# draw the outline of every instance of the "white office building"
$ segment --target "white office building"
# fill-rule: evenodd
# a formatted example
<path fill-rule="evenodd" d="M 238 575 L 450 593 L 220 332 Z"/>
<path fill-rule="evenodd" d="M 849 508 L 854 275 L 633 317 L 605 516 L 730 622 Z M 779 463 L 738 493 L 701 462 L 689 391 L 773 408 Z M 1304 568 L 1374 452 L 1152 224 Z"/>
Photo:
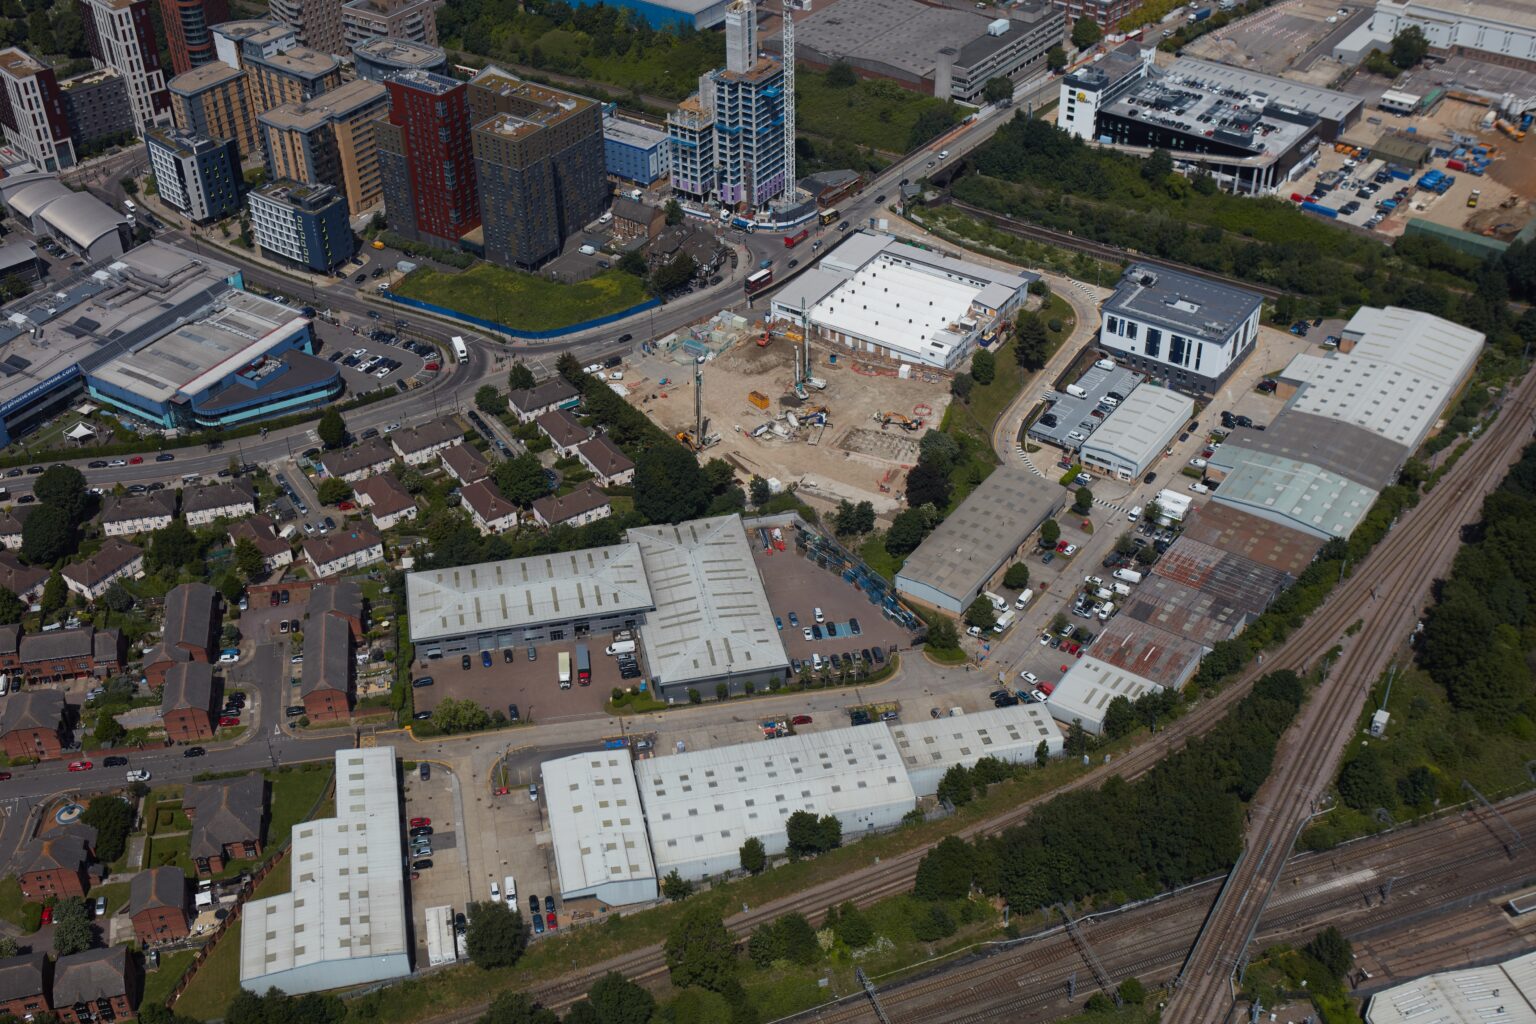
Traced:
<path fill-rule="evenodd" d="M 592 897 L 612 907 L 651 901 L 657 898 L 657 872 L 652 858 L 630 750 L 626 749 L 587 752 L 541 763 L 541 769 L 552 844 L 563 900 Z"/>
<path fill-rule="evenodd" d="M 1148 471 L 1194 414 L 1194 401 L 1187 396 L 1164 388 L 1144 386 L 1135 389 L 1106 416 L 1101 424 L 1080 447 L 1079 457 L 1085 467 L 1120 480 L 1135 480 Z"/>
<path fill-rule="evenodd" d="M 240 939 L 240 981 L 245 989 L 262 994 L 272 987 L 293 995 L 401 978 L 411 971 L 403 873 L 401 798 L 395 748 L 384 746 L 335 752 L 335 816 L 295 824 L 289 856 L 291 891 L 246 904 Z"/>
<path fill-rule="evenodd" d="M 1368 28 L 1373 43 L 1385 51 L 1393 37 L 1409 27 L 1419 27 L 1433 49 L 1441 51 L 1470 51 L 1473 56 L 1484 54 L 1503 59 L 1499 63 L 1524 62 L 1536 63 L 1536 11 L 1527 0 L 1388 0 L 1378 0 Z"/>
<path fill-rule="evenodd" d="M 1103 305 L 1099 345 L 1135 370 L 1165 381 L 1170 388 L 1193 393 L 1213 392 L 1249 354 L 1258 336 L 1263 299 L 1256 293 L 1160 266 L 1133 263 L 1125 272 L 1113 295 Z"/>
<path fill-rule="evenodd" d="M 934 795 L 945 772 L 954 765 L 973 767 L 980 758 L 990 757 L 1012 764 L 1034 763 L 1041 743 L 1045 744 L 1048 757 L 1060 756 L 1064 737 L 1044 705 L 1032 703 L 948 717 L 917 719 L 911 723 L 891 724 L 889 729 L 917 797 Z"/>

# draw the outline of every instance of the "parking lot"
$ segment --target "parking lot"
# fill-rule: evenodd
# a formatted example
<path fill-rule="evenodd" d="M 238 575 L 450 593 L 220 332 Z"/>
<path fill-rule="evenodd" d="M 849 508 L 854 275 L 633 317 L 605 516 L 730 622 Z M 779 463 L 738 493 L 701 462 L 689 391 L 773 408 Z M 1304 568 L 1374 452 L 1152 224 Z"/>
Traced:
<path fill-rule="evenodd" d="M 435 681 L 431 687 L 416 687 L 414 693 L 416 712 L 430 711 L 446 698 L 475 700 L 490 712 L 508 713 L 508 704 L 517 704 L 523 721 L 600 716 L 613 687 L 634 682 L 621 680 L 616 660 L 603 654 L 609 638 L 604 633 L 585 640 L 591 658 L 592 683 L 584 687 L 573 683 L 570 689 L 561 690 L 558 681 L 558 655 L 561 651 L 571 654 L 573 676 L 575 672 L 575 641 L 547 643 L 536 646 L 537 660 L 529 662 L 525 645 L 491 652 L 491 666 L 484 667 L 479 651 L 469 654 L 470 668 L 463 669 L 461 656 L 456 654 L 439 659 L 417 661 L 412 670 L 413 678 L 429 676 Z"/>
<path fill-rule="evenodd" d="M 1142 375 L 1118 366 L 1110 368 L 1095 363 L 1071 386 L 1081 390 L 1081 396 L 1067 391 L 1053 393 L 1051 407 L 1028 429 L 1031 437 L 1066 449 L 1077 450 L 1102 421 L 1105 412 L 1099 405 L 1107 398 L 1116 402 L 1125 399 L 1143 380 Z"/>
<path fill-rule="evenodd" d="M 460 839 L 463 829 L 454 777 L 445 769 L 432 764 L 428 781 L 421 781 L 419 767 L 404 774 L 405 808 L 406 820 L 425 818 L 431 820 L 431 857 L 405 856 L 413 864 L 429 858 L 432 866 L 414 869 L 417 877 L 411 881 L 411 906 L 417 963 L 426 963 L 425 932 L 425 909 L 440 906 L 452 906 L 456 912 L 464 912 L 469 898 L 466 852 Z"/>
<path fill-rule="evenodd" d="M 772 612 L 782 622 L 781 639 L 790 658 L 806 662 L 817 652 L 824 658 L 834 653 L 858 654 L 879 645 L 887 651 L 906 647 L 910 639 L 906 632 L 882 614 L 879 606 L 871 604 L 864 592 L 805 558 L 796 556 L 793 546 L 781 551 L 766 550 L 754 545 L 754 560 L 764 583 Z M 861 635 L 850 635 L 817 641 L 804 639 L 802 630 L 815 624 L 814 609 L 819 605 L 827 623 L 847 624 L 850 618 L 857 618 Z M 799 625 L 791 625 L 791 612 Z"/>

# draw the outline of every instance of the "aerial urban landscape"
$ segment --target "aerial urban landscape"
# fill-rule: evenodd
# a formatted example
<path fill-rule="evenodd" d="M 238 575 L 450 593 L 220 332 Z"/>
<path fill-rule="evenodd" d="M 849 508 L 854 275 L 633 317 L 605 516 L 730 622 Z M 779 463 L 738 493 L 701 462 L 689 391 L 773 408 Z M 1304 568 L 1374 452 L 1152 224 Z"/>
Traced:
<path fill-rule="evenodd" d="M 1536 1024 L 1536 306 L 1536 0 L 10 0 L 0 18 L 0 1024 L 983 1024 Z"/>

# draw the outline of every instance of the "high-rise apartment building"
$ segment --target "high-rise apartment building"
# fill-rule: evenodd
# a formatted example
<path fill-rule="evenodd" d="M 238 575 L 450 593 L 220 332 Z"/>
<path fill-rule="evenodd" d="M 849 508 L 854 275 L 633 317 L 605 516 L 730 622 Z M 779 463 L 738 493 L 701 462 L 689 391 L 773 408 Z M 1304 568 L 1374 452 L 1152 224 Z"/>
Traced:
<path fill-rule="evenodd" d="M 272 18 L 294 28 L 302 45 L 326 54 L 345 54 L 341 14 L 342 0 L 270 0 L 269 11 Z"/>
<path fill-rule="evenodd" d="M 416 70 L 446 75 L 448 71 L 446 53 L 440 47 L 385 38 L 372 38 L 355 44 L 351 47 L 357 78 L 380 82 L 400 72 Z"/>
<path fill-rule="evenodd" d="M 435 14 L 439 0 L 350 0 L 341 9 L 344 43 L 349 47 L 371 38 L 386 38 L 435 46 L 439 41 Z"/>
<path fill-rule="evenodd" d="M 217 59 L 211 27 L 229 20 L 229 0 L 160 0 L 161 13 L 174 74 L 181 74 Z"/>
<path fill-rule="evenodd" d="M 53 70 L 20 49 L 11 48 L 0 51 L 0 121 L 6 140 L 39 168 L 54 172 L 74 165 L 76 157 L 63 97 Z"/>
<path fill-rule="evenodd" d="M 249 194 L 248 202 L 254 239 L 266 255 L 313 272 L 329 273 L 355 255 L 358 243 L 349 226 L 346 201 L 333 186 L 280 181 L 271 183 Z"/>
<path fill-rule="evenodd" d="M 114 68 L 98 68 L 59 82 L 65 111 L 77 158 L 83 160 L 108 144 L 120 141 L 133 134 L 133 118 L 125 80 Z"/>
<path fill-rule="evenodd" d="M 471 137 L 471 116 L 465 83 L 427 72 L 404 72 L 385 83 L 390 95 L 390 113 L 375 125 L 386 207 L 391 228 L 411 238 L 455 247 L 462 236 L 480 226 L 481 220 Z"/>
<path fill-rule="evenodd" d="M 336 58 L 318 50 L 302 46 L 268 54 L 259 49 L 260 36 L 245 40 L 243 59 L 253 87 L 253 101 L 257 111 L 268 110 L 286 103 L 302 103 L 341 85 L 340 63 Z"/>
<path fill-rule="evenodd" d="M 354 216 L 378 204 L 383 197 L 375 128 L 389 109 L 389 93 L 382 83 L 357 79 L 304 103 L 286 104 L 263 113 L 258 121 L 269 178 L 334 186 Z"/>
<path fill-rule="evenodd" d="M 170 101 L 152 22 L 149 0 L 77 0 L 87 46 L 96 65 L 112 67 L 122 75 L 126 84 L 136 132 L 143 134 L 151 125 L 167 123 L 170 119 Z"/>
<path fill-rule="evenodd" d="M 243 181 L 238 150 L 232 139 L 220 140 L 175 128 L 153 127 L 146 132 L 145 140 L 160 200 L 200 224 L 230 215 L 239 209 Z"/>
<path fill-rule="evenodd" d="M 565 241 L 603 213 L 611 190 L 606 180 L 601 108 L 594 100 L 521 80 L 499 68 L 487 67 L 470 82 L 468 98 L 474 124 L 473 145 L 486 259 L 497 264 L 533 268 L 558 255 Z"/>
<path fill-rule="evenodd" d="M 266 56 L 285 51 L 299 45 L 297 31 L 290 26 L 280 22 L 264 19 L 228 21 L 213 27 L 212 32 L 217 59 L 233 68 L 241 69 L 245 67 L 246 43 L 250 42 L 254 51 Z"/>
<path fill-rule="evenodd" d="M 215 138 L 233 139 L 243 160 L 260 151 L 250 91 L 250 75 L 218 60 L 175 77 L 168 84 L 174 121 L 178 128 Z"/>

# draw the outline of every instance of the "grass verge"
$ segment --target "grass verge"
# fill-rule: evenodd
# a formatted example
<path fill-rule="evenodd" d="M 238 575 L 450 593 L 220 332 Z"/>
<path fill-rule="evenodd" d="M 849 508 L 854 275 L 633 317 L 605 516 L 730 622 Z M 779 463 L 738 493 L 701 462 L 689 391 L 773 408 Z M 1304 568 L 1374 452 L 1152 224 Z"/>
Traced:
<path fill-rule="evenodd" d="M 578 284 L 563 284 L 529 274 L 483 263 L 465 272 L 448 273 L 422 267 L 405 278 L 394 289 L 397 294 L 427 302 L 521 330 L 538 331 L 555 329 L 622 311 L 647 299 L 642 281 L 635 276 L 615 270 L 602 272 Z"/>
<path fill-rule="evenodd" d="M 943 101 L 906 90 L 886 80 L 861 80 L 852 86 L 840 87 L 829 86 L 825 73 L 796 71 L 797 125 L 801 131 L 892 153 L 905 153 L 911 146 L 913 128 L 925 112 L 934 111 L 929 117 L 937 117 L 949 110 L 951 123 L 958 120 L 959 112 Z"/>

